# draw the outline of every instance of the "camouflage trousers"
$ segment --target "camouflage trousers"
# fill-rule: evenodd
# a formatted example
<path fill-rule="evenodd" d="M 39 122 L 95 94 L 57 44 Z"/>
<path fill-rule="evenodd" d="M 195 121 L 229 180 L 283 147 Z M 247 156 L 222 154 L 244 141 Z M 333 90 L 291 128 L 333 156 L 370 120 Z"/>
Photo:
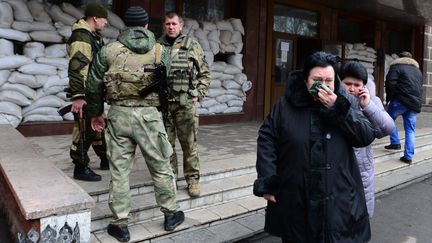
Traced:
<path fill-rule="evenodd" d="M 170 160 L 176 179 L 178 176 L 178 162 L 177 155 L 175 151 L 175 140 L 177 136 L 183 152 L 183 173 L 188 184 L 198 183 L 200 178 L 199 169 L 200 168 L 197 147 L 197 135 L 199 122 L 195 104 L 194 105 L 190 99 L 186 105 L 182 106 L 177 102 L 170 102 L 169 107 L 168 121 L 165 122 L 168 137 L 173 149 L 173 154 Z"/>
<path fill-rule="evenodd" d="M 77 117 L 75 114 L 75 121 L 72 133 L 72 144 L 70 148 L 70 156 L 74 164 L 87 166 L 90 160 L 88 155 L 88 151 L 91 145 L 98 157 L 102 160 L 106 160 L 106 143 L 104 133 L 98 133 L 92 130 L 91 125 L 91 119 L 86 119 L 85 124 L 85 141 L 83 145 L 83 152 L 80 143 L 80 139 L 79 122 Z"/>
<path fill-rule="evenodd" d="M 173 152 L 169 142 L 163 125 L 161 113 L 154 107 L 131 107 L 111 106 L 107 116 L 107 124 L 106 137 L 107 141 L 108 155 L 111 177 L 109 199 L 109 206 L 114 216 L 113 224 L 122 224 L 127 222 L 131 208 L 130 195 L 129 175 L 134 164 L 136 146 L 138 144 L 153 180 L 156 201 L 164 214 L 176 212 L 179 207 L 176 201 L 176 190 L 174 176 L 169 162 L 169 158 Z"/>

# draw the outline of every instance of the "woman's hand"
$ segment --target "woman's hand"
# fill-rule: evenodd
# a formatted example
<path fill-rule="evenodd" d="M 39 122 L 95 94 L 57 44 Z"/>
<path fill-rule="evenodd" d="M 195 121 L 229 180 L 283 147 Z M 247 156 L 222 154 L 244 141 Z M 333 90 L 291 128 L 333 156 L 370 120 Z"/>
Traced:
<path fill-rule="evenodd" d="M 318 100 L 327 108 L 329 108 L 333 106 L 337 98 L 337 95 L 329 88 L 325 85 L 322 85 L 321 88 L 317 88 L 318 92 Z"/>
<path fill-rule="evenodd" d="M 276 200 L 274 195 L 266 194 L 263 195 L 264 199 L 267 199 L 265 200 L 270 201 L 274 203 L 276 203 Z"/>

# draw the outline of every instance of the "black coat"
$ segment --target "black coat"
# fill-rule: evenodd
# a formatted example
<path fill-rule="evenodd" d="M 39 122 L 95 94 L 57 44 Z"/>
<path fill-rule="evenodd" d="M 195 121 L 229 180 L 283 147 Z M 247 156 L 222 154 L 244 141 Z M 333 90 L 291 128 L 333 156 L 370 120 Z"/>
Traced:
<path fill-rule="evenodd" d="M 308 92 L 303 77 L 299 71 L 290 76 L 285 96 L 280 98 L 270 114 L 266 118 L 259 131 L 256 166 L 259 178 L 254 182 L 254 194 L 258 196 L 265 194 L 275 195 L 277 203 L 268 202 L 265 223 L 265 231 L 272 234 L 300 243 L 307 242 L 347 242 L 358 243 L 367 242 L 370 238 L 370 228 L 361 178 L 352 147 L 362 147 L 371 143 L 374 138 L 374 133 L 370 123 L 360 110 L 351 106 L 350 99 L 354 105 L 359 103 L 342 89 L 338 92 L 339 83 L 335 84 L 335 92 L 338 96 L 334 106 L 329 109 L 314 101 Z"/>
<path fill-rule="evenodd" d="M 422 103 L 421 99 L 422 93 L 422 87 L 423 81 L 422 74 L 418 67 L 419 67 L 418 63 L 414 59 L 405 57 L 396 59 L 390 66 L 390 68 L 386 76 L 385 86 L 386 96 L 386 101 L 389 102 L 393 99 L 396 99 L 406 106 L 409 109 L 419 113 L 421 110 Z"/>

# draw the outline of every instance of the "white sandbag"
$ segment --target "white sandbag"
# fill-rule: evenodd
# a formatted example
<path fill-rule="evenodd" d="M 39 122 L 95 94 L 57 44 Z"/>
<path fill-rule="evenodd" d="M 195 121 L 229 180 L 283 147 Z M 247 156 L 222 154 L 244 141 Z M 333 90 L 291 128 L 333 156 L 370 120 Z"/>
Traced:
<path fill-rule="evenodd" d="M 236 82 L 237 81 L 231 80 L 224 80 L 222 84 L 223 87 L 227 89 L 241 89 L 241 85 Z"/>
<path fill-rule="evenodd" d="M 242 107 L 244 102 L 242 101 L 244 100 L 238 99 L 232 99 L 234 100 L 229 100 L 227 103 L 228 106 L 231 107 L 235 106 Z"/>
<path fill-rule="evenodd" d="M 236 74 L 241 73 L 241 70 L 243 69 L 241 69 L 235 65 L 231 64 L 227 64 L 227 65 L 224 71 L 225 74 Z M 239 55 L 241 55 L 240 53 Z"/>
<path fill-rule="evenodd" d="M 108 11 L 108 15 L 107 17 L 109 24 L 120 30 L 122 30 L 126 28 L 126 27 L 122 19 L 116 14 L 109 10 Z"/>
<path fill-rule="evenodd" d="M 218 96 L 222 95 L 226 93 L 226 90 L 222 88 L 220 89 L 208 89 L 207 97 L 214 98 Z"/>
<path fill-rule="evenodd" d="M 0 27 L 3 28 L 10 28 L 13 22 L 13 11 L 11 6 L 6 2 L 0 2 Z"/>
<path fill-rule="evenodd" d="M 8 70 L 0 70 L 0 86 L 7 82 L 10 76 L 11 72 Z"/>
<path fill-rule="evenodd" d="M 11 102 L 17 105 L 22 106 L 26 106 L 31 104 L 31 101 L 26 97 L 24 95 L 17 91 L 9 90 L 3 90 L 5 91 L 0 91 L 0 101 L 6 101 Z"/>
<path fill-rule="evenodd" d="M 11 40 L 16 40 L 21 42 L 25 42 L 30 40 L 31 39 L 29 34 L 21 31 L 10 29 L 6 29 L 0 28 L 0 38 L 3 38 Z"/>
<path fill-rule="evenodd" d="M 63 42 L 63 37 L 60 35 L 59 35 L 57 31 L 33 31 L 29 33 L 30 36 L 33 40 L 42 42 L 59 43 Z"/>
<path fill-rule="evenodd" d="M 110 26 L 106 26 L 108 27 L 103 28 L 101 32 L 102 35 L 109 38 L 116 39 L 118 37 L 120 33 L 118 29 L 117 28 Z"/>
<path fill-rule="evenodd" d="M 67 49 L 66 44 L 52 44 L 54 45 L 50 45 L 45 48 L 45 56 L 48 57 L 55 57 L 59 58 L 62 57 L 66 57 L 67 55 Z"/>
<path fill-rule="evenodd" d="M 217 102 L 222 103 L 227 103 L 228 101 L 238 99 L 238 97 L 234 95 L 226 94 L 228 95 L 222 95 L 218 96 L 215 98 Z"/>
<path fill-rule="evenodd" d="M 72 26 L 76 21 L 77 19 L 72 16 L 68 14 L 63 12 L 58 5 L 52 5 L 48 10 L 47 8 L 47 12 L 50 16 L 54 22 L 60 22 L 66 25 Z"/>
<path fill-rule="evenodd" d="M 80 19 L 84 17 L 84 14 L 78 9 L 71 4 L 69 3 L 64 2 L 60 4 L 60 7 L 62 11 L 68 14 L 76 19 Z"/>
<path fill-rule="evenodd" d="M 53 95 L 55 95 L 60 92 L 64 91 L 64 90 L 66 86 L 62 86 L 56 85 L 57 86 L 52 86 L 48 88 L 45 90 L 43 90 L 44 96 Z"/>
<path fill-rule="evenodd" d="M 215 55 L 220 52 L 220 47 L 219 43 L 213 41 L 209 41 L 210 47 L 210 49 L 214 55 Z"/>
<path fill-rule="evenodd" d="M 13 103 L 6 101 L 1 101 L 0 104 L 0 113 L 6 114 L 13 115 L 17 117 L 22 117 L 22 108 L 19 106 Z"/>
<path fill-rule="evenodd" d="M 50 116 L 44 115 L 35 114 L 33 115 L 32 115 L 24 117 L 23 122 L 41 121 L 61 121 L 64 119 L 59 115 L 48 115 Z"/>
<path fill-rule="evenodd" d="M 245 33 L 245 31 L 242 23 L 240 19 L 234 18 L 230 18 L 229 20 L 232 26 L 235 31 L 239 31 L 243 36 Z"/>
<path fill-rule="evenodd" d="M 212 106 L 208 108 L 206 109 L 208 109 L 210 113 L 221 113 L 229 107 L 225 104 L 218 104 L 213 106 Z"/>
<path fill-rule="evenodd" d="M 220 31 L 218 30 L 213 30 L 209 32 L 207 36 L 207 38 L 209 41 L 213 41 L 219 43 L 220 43 Z"/>
<path fill-rule="evenodd" d="M 214 60 L 214 57 L 213 52 L 209 51 L 204 51 L 205 58 L 208 64 L 208 65 L 212 65 Z"/>
<path fill-rule="evenodd" d="M 69 112 L 70 113 L 66 113 L 63 117 L 64 120 L 69 121 L 74 121 L 74 118 L 73 113 Z"/>
<path fill-rule="evenodd" d="M 0 56 L 10 56 L 14 55 L 14 45 L 11 41 L 4 39 L 0 39 Z"/>
<path fill-rule="evenodd" d="M 34 63 L 30 63 L 32 64 L 28 64 L 24 65 L 17 69 L 21 72 L 25 74 L 40 75 L 53 75 L 57 74 L 56 67 L 55 67 L 51 65 L 42 64 Z"/>
<path fill-rule="evenodd" d="M 240 106 L 232 106 L 234 107 L 229 107 L 222 112 L 224 113 L 236 113 L 241 112 L 243 108 Z"/>
<path fill-rule="evenodd" d="M 201 106 L 201 107 L 206 108 L 217 105 L 218 104 L 220 103 L 218 102 L 214 99 L 213 98 L 211 99 L 206 97 L 200 102 Z"/>
<path fill-rule="evenodd" d="M 234 53 L 236 50 L 235 46 L 232 44 L 227 45 L 222 43 L 221 43 L 220 47 L 221 51 L 221 53 Z"/>
<path fill-rule="evenodd" d="M 225 70 L 227 63 L 225 63 L 227 62 L 217 61 L 213 63 L 214 64 L 210 66 L 210 70 L 218 72 L 223 72 Z"/>
<path fill-rule="evenodd" d="M 55 30 L 55 28 L 51 23 L 37 22 L 31 22 L 18 21 L 14 21 L 12 25 L 12 27 L 13 29 L 25 32 L 38 31 L 36 30 L 43 31 L 47 30 L 47 31 L 51 30 Z"/>
<path fill-rule="evenodd" d="M 366 50 L 366 44 L 364 43 L 354 43 L 353 45 L 353 49 L 356 50 Z"/>
<path fill-rule="evenodd" d="M 200 23 L 201 26 L 203 30 L 210 31 L 216 30 L 217 28 L 216 24 L 212 22 L 206 21 L 204 21 Z"/>
<path fill-rule="evenodd" d="M 248 91 L 252 88 L 252 83 L 251 81 L 247 81 L 243 83 L 242 86 L 242 91 L 246 93 Z"/>
<path fill-rule="evenodd" d="M 27 64 L 34 63 L 32 62 L 34 61 L 27 57 L 19 55 L 16 55 L 12 56 L 8 56 L 0 57 L 0 70 L 5 69 L 15 69 Z"/>
<path fill-rule="evenodd" d="M 234 75 L 225 73 L 222 73 L 219 79 L 221 80 L 225 80 L 234 79 Z"/>
<path fill-rule="evenodd" d="M 246 80 L 247 82 L 247 76 L 243 73 L 238 73 L 240 74 L 235 74 L 234 77 L 234 82 L 235 80 L 238 84 L 242 85 Z"/>
<path fill-rule="evenodd" d="M 41 98 L 36 100 L 30 105 L 22 109 L 22 114 L 25 115 L 32 110 L 37 108 L 40 107 L 53 107 L 55 108 L 62 107 L 62 106 L 65 102 L 65 101 L 58 97 L 54 95 L 48 95 L 50 96 L 45 96 Z"/>
<path fill-rule="evenodd" d="M 40 2 L 37 0 L 32 0 L 27 2 L 27 5 L 30 12 L 35 21 L 47 23 L 51 23 L 51 18 L 45 10 L 44 4 Z"/>
<path fill-rule="evenodd" d="M 212 71 L 209 73 L 211 74 L 211 78 L 218 79 L 220 79 L 223 75 L 223 73 Z"/>
<path fill-rule="evenodd" d="M 199 39 L 206 40 L 207 40 L 207 37 L 208 31 L 204 31 L 204 30 L 200 28 L 196 30 L 195 29 L 194 35 L 199 41 Z"/>
<path fill-rule="evenodd" d="M 35 59 L 38 57 L 44 56 L 44 50 L 45 48 L 43 44 L 39 42 L 29 42 L 25 44 L 23 50 L 23 54 L 27 57 L 32 58 L 30 59 Z"/>
<path fill-rule="evenodd" d="M 12 0 L 8 1 L 13 10 L 14 19 L 20 21 L 33 22 L 33 18 L 27 6 L 25 1 L 15 1 Z"/>
<path fill-rule="evenodd" d="M 207 115 L 212 114 L 207 110 L 209 109 L 203 108 L 197 108 L 197 113 L 200 115 Z"/>
<path fill-rule="evenodd" d="M 68 76 L 68 70 L 66 69 L 60 69 L 59 71 L 58 69 L 58 74 L 60 78 L 67 78 Z"/>
<path fill-rule="evenodd" d="M 221 88 L 222 84 L 222 82 L 221 81 L 216 79 L 213 79 L 210 81 L 209 88 L 217 88 L 215 89 Z"/>
<path fill-rule="evenodd" d="M 66 58 L 52 58 L 42 57 L 38 57 L 36 60 L 37 63 L 51 65 L 56 67 L 59 69 L 67 69 L 69 64 L 69 60 Z"/>
<path fill-rule="evenodd" d="M 54 116 L 59 115 L 58 112 L 58 108 L 50 107 L 39 107 L 32 110 L 25 114 L 24 118 L 28 116 L 36 114 L 41 115 L 50 115 Z"/>
<path fill-rule="evenodd" d="M 68 86 L 69 82 L 69 78 L 67 78 L 59 79 L 61 78 L 57 75 L 51 75 L 53 76 L 49 76 L 43 87 L 43 89 L 45 92 L 50 88 L 53 86 Z"/>
<path fill-rule="evenodd" d="M 65 25 L 56 25 L 57 30 L 58 34 L 62 36 L 66 39 L 69 39 L 72 34 L 72 31 L 71 26 Z"/>
<path fill-rule="evenodd" d="M 27 86 L 28 85 L 7 82 L 1 86 L 0 87 L 0 91 L 9 90 L 11 90 L 19 92 L 28 98 L 32 100 L 35 99 L 36 95 L 36 91 L 33 89 Z"/>
<path fill-rule="evenodd" d="M 221 43 L 226 44 L 224 45 L 228 45 L 231 44 L 232 32 L 230 31 L 225 30 L 221 30 L 220 33 L 220 39 Z"/>
<path fill-rule="evenodd" d="M 70 99 L 67 97 L 67 93 L 65 92 L 60 92 L 56 94 L 56 96 L 65 101 L 67 101 Z"/>
<path fill-rule="evenodd" d="M 235 54 L 237 55 L 232 55 L 228 57 L 227 62 L 229 64 L 233 65 L 241 70 L 243 70 L 243 66 L 242 62 L 243 56 L 242 54 Z M 230 73 L 228 72 L 224 71 L 226 72 L 224 73 Z"/>
<path fill-rule="evenodd" d="M 222 21 L 217 21 L 216 23 L 217 29 L 222 30 L 233 31 L 233 27 L 231 23 L 227 20 L 220 20 Z"/>
<path fill-rule="evenodd" d="M 184 26 L 188 26 L 187 30 L 188 29 L 190 29 L 195 30 L 199 28 L 199 25 L 197 21 L 193 19 L 187 18 L 183 18 L 184 22 Z"/>
<path fill-rule="evenodd" d="M 242 90 L 236 89 L 227 89 L 226 92 L 226 94 L 237 95 L 235 96 L 241 97 L 245 96 L 244 92 Z"/>
<path fill-rule="evenodd" d="M 15 83 L 22 84 L 26 85 L 31 88 L 38 88 L 42 86 L 42 83 L 41 83 L 37 81 L 35 76 L 18 72 L 14 71 L 16 72 L 12 72 L 8 79 L 9 82 L 11 83 Z"/>
<path fill-rule="evenodd" d="M 13 126 L 14 128 L 18 127 L 21 122 L 21 117 L 17 117 L 12 115 L 1 113 L 0 114 L 0 124 L 9 124 Z"/>
<path fill-rule="evenodd" d="M 232 34 L 231 38 L 230 43 L 234 44 L 235 43 L 242 43 L 242 36 L 240 32 L 238 31 L 233 31 Z"/>
<path fill-rule="evenodd" d="M 242 52 L 243 47 L 243 43 L 234 43 L 233 46 L 235 49 L 234 48 L 234 53 L 238 53 L 237 54 Z"/>
<path fill-rule="evenodd" d="M 43 87 L 43 86 L 47 81 L 49 77 L 48 75 L 34 75 L 34 76 L 36 80 L 37 85 L 38 83 L 38 87 L 32 87 L 34 88 L 38 88 Z"/>

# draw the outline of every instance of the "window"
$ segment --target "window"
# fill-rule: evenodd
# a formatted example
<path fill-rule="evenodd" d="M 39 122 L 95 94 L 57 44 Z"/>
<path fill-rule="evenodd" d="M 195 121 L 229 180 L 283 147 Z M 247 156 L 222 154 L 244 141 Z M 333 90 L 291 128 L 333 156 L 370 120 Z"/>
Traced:
<path fill-rule="evenodd" d="M 165 12 L 174 11 L 176 10 L 176 0 L 165 0 Z"/>
<path fill-rule="evenodd" d="M 287 33 L 297 35 L 309 37 L 318 37 L 319 16 L 318 13 L 279 4 L 275 4 L 274 9 L 274 31 Z"/>
<path fill-rule="evenodd" d="M 183 16 L 195 19 L 199 21 L 216 21 L 221 20 L 226 18 L 226 9 L 228 5 L 228 0 L 205 0 L 207 1 L 199 0 L 184 0 L 183 7 Z"/>
<path fill-rule="evenodd" d="M 348 20 L 344 19 L 339 19 L 338 24 L 339 31 L 338 32 L 338 39 L 342 41 L 350 43 L 354 43 L 358 42 L 362 39 L 361 36 L 361 24 L 358 22 Z"/>

